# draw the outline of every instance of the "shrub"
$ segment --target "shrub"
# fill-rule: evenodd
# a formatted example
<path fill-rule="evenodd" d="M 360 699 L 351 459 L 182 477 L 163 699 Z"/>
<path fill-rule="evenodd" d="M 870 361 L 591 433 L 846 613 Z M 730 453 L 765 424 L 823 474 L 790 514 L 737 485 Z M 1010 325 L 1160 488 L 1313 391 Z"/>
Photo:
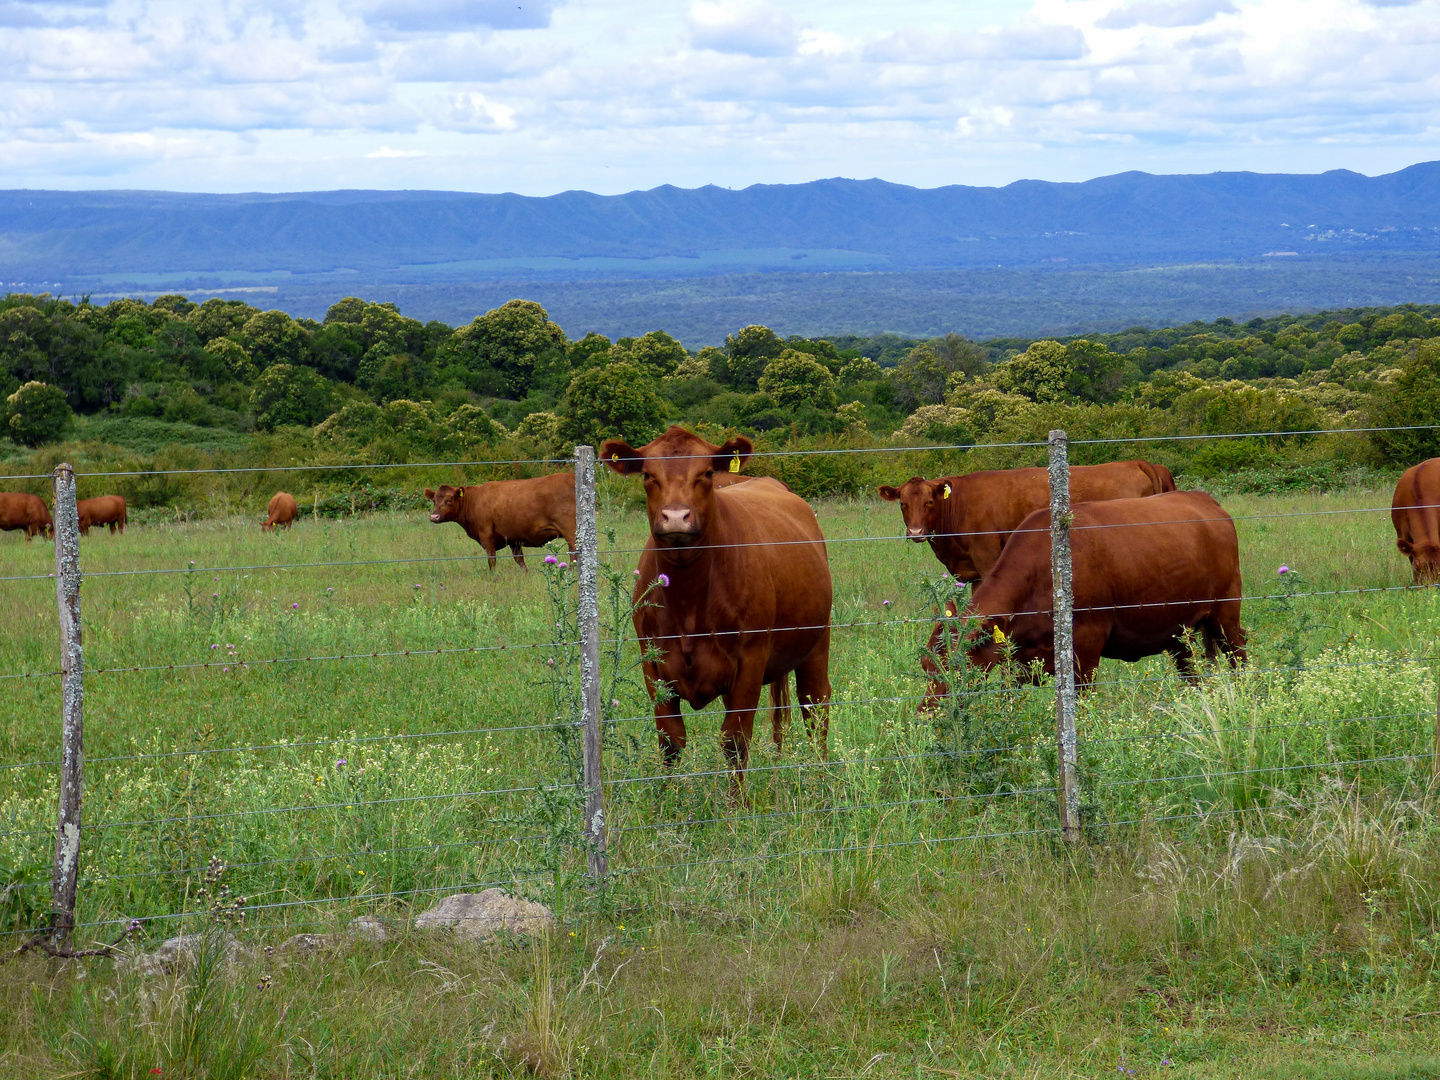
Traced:
<path fill-rule="evenodd" d="M 1396 378 L 1382 381 L 1374 391 L 1369 424 L 1374 427 L 1404 427 L 1435 424 L 1440 416 L 1440 342 L 1431 340 L 1420 345 Z M 1430 428 L 1425 430 L 1371 432 L 1370 437 L 1374 446 L 1386 460 L 1404 465 L 1410 465 L 1440 454 L 1440 430 Z"/>
<path fill-rule="evenodd" d="M 783 408 L 794 408 L 807 403 L 820 408 L 831 408 L 835 402 L 834 377 L 824 365 L 807 354 L 787 349 L 769 363 L 759 378 L 759 388 Z"/>
<path fill-rule="evenodd" d="M 620 338 L 609 351 L 612 360 L 631 363 L 640 368 L 656 379 L 674 374 L 680 363 L 688 358 L 683 346 L 663 330 L 654 330 L 638 338 Z"/>
<path fill-rule="evenodd" d="M 333 386 L 310 368 L 289 364 L 275 364 L 264 371 L 257 379 L 251 392 L 251 400 L 256 410 L 256 424 L 269 432 L 282 425 L 313 425 L 329 415 L 334 409 L 336 394 Z"/>
<path fill-rule="evenodd" d="M 4 419 L 6 433 L 17 443 L 33 447 L 60 439 L 73 418 L 73 413 L 62 390 L 57 387 L 37 381 L 30 381 L 20 387 L 5 400 Z"/>
<path fill-rule="evenodd" d="M 645 373 L 631 363 L 618 362 L 584 371 L 574 377 L 566 391 L 565 399 L 560 411 L 560 436 L 567 441 L 597 444 L 607 438 L 619 437 L 638 445 L 648 442 L 660 433 L 666 413 L 665 403 Z"/>

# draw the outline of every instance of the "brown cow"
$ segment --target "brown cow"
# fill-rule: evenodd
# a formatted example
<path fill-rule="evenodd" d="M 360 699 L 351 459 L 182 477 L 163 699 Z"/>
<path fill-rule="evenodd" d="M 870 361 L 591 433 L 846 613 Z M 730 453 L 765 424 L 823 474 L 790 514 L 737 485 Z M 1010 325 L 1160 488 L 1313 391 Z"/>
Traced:
<path fill-rule="evenodd" d="M 0 531 L 24 530 L 27 542 L 38 533 L 47 536 L 53 535 L 53 527 L 50 513 L 43 499 L 32 494 L 13 492 L 0 493 Z"/>
<path fill-rule="evenodd" d="M 496 550 L 508 546 L 520 568 L 526 569 L 522 546 L 539 547 L 554 539 L 563 537 L 574 559 L 576 524 L 574 472 L 568 471 L 533 479 L 498 481 L 460 487 L 442 485 L 437 489 L 425 489 L 425 496 L 433 502 L 432 523 L 458 522 L 469 536 L 483 547 L 489 557 L 489 568 L 496 569 Z"/>
<path fill-rule="evenodd" d="M 1440 458 L 1433 458 L 1407 469 L 1398 482 L 1392 503 L 1392 521 L 1396 532 L 1398 549 L 1411 563 L 1414 583 L 1418 585 L 1433 584 L 1440 580 Z"/>
<path fill-rule="evenodd" d="M 289 529 L 298 516 L 298 507 L 296 501 L 292 495 L 286 492 L 280 491 L 275 494 L 269 502 L 267 508 L 268 518 L 262 525 L 262 531 L 271 531 L 278 527 Z"/>
<path fill-rule="evenodd" d="M 1029 513 L 1049 505 L 1048 471 L 1042 467 L 1010 470 L 983 471 L 931 480 L 914 476 L 900 487 L 882 486 L 878 491 L 884 501 L 900 501 L 907 537 L 917 543 L 927 540 L 937 558 L 959 582 L 973 583 L 983 579 L 997 560 L 1008 536 Z M 1070 494 L 1073 502 L 1142 497 L 1175 490 L 1174 478 L 1166 468 L 1138 460 L 1090 466 L 1075 466 L 1070 469 Z"/>
<path fill-rule="evenodd" d="M 1188 631 L 1198 631 L 1210 660 L 1223 650 L 1233 667 L 1245 661 L 1245 633 L 1241 626 L 1241 580 L 1237 535 L 1232 519 L 1207 493 L 1186 490 L 1152 497 L 1074 504 L 1072 538 L 1074 614 L 1074 663 L 1078 683 L 1090 683 L 1102 657 L 1134 662 L 1165 651 L 1185 678 L 1195 677 Z M 1023 664 L 1039 659 L 1050 674 L 1055 671 L 1050 529 L 1049 509 L 1030 514 L 1012 536 L 988 577 L 975 590 L 964 616 L 980 620 L 968 652 L 973 663 L 987 670 L 1009 657 Z"/>
<path fill-rule="evenodd" d="M 109 495 L 79 501 L 77 507 L 80 533 L 87 536 L 92 526 L 108 526 L 112 535 L 117 531 L 123 534 L 128 519 L 125 498 L 117 495 Z"/>
<path fill-rule="evenodd" d="M 737 786 L 745 768 L 762 688 L 769 686 L 773 739 L 778 749 L 788 708 L 787 679 L 793 670 L 802 714 L 817 734 L 823 754 L 828 732 L 830 618 L 832 586 L 825 543 L 811 506 L 773 479 L 759 477 L 717 489 L 715 480 L 738 455 L 742 462 L 753 452 L 750 440 L 738 436 L 717 447 L 678 426 L 638 450 L 618 439 L 605 442 L 601 458 L 618 474 L 643 476 L 651 534 L 639 561 L 633 620 L 637 635 L 648 648 L 643 672 L 652 697 L 661 752 L 668 764 L 676 761 L 687 740 L 680 702 L 699 710 L 720 696 L 726 708 L 720 738 Z M 673 689 L 673 695 L 655 696 L 660 682 Z"/>

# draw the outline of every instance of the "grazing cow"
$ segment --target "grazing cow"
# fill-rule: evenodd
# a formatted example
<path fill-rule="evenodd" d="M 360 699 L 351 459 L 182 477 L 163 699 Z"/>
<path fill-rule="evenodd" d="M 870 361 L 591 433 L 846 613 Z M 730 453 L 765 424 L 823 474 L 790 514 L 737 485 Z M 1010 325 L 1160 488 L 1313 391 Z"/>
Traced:
<path fill-rule="evenodd" d="M 1152 497 L 1074 504 L 1071 536 L 1074 607 L 1074 663 L 1078 683 L 1089 684 L 1103 656 L 1130 662 L 1163 652 L 1170 654 L 1184 678 L 1194 678 L 1193 658 L 1186 631 L 1198 631 L 1210 660 L 1223 650 L 1233 667 L 1245 661 L 1245 633 L 1241 626 L 1241 581 L 1237 535 L 1232 519 L 1207 493 L 1178 491 Z M 970 660 L 987 670 L 1009 657 L 1021 663 L 1039 660 L 1052 675 L 1055 664 L 1049 509 L 1031 513 L 1013 535 L 986 580 L 975 589 L 965 615 L 980 621 L 970 640 Z"/>
<path fill-rule="evenodd" d="M 825 542 L 811 507 L 776 480 L 760 477 L 718 489 L 715 481 L 738 459 L 743 464 L 753 450 L 750 440 L 738 436 L 718 447 L 681 428 L 672 426 L 664 435 L 637 450 L 619 439 L 605 442 L 600 456 L 618 474 L 643 476 L 651 534 L 639 560 L 633 623 L 648 652 L 642 668 L 654 706 L 660 749 L 667 763 L 676 761 L 687 740 L 680 702 L 699 710 L 720 696 L 725 705 L 721 744 L 733 770 L 732 789 L 743 777 L 762 688 L 769 686 L 773 742 L 779 748 L 788 707 L 787 679 L 793 670 L 802 713 L 824 748 L 828 732 L 830 619 L 832 587 Z M 674 692 L 656 697 L 661 681 Z"/>
<path fill-rule="evenodd" d="M 38 533 L 47 536 L 53 535 L 53 526 L 50 513 L 43 499 L 32 494 L 13 492 L 0 493 L 0 531 L 24 530 L 27 542 Z"/>
<path fill-rule="evenodd" d="M 443 484 L 437 489 L 425 489 L 425 496 L 433 502 L 432 523 L 458 522 L 469 536 L 483 547 L 489 557 L 489 569 L 496 569 L 496 550 L 508 546 L 519 566 L 526 570 L 522 546 L 539 547 L 554 539 L 563 538 L 574 558 L 576 525 L 574 473 L 567 471 L 538 478 L 488 482 L 483 484 L 458 487 Z"/>
<path fill-rule="evenodd" d="M 278 527 L 289 528 L 298 516 L 298 507 L 295 499 L 291 494 L 282 491 L 276 493 L 269 502 L 267 509 L 269 518 L 262 524 L 262 531 L 271 531 Z"/>
<path fill-rule="evenodd" d="M 1416 585 L 1433 584 L 1440 580 L 1440 458 L 1432 458 L 1405 471 L 1397 485 L 1392 503 L 1392 520 L 1396 533 L 1398 550 L 1408 558 L 1412 566 L 1413 580 Z"/>
<path fill-rule="evenodd" d="M 959 582 L 973 583 L 982 580 L 997 560 L 1007 539 L 1025 516 L 1049 504 L 1048 471 L 1043 467 L 979 472 L 930 480 L 914 476 L 900 487 L 883 486 L 878 489 L 883 500 L 900 503 L 908 539 L 914 542 L 928 541 L 936 557 Z M 1175 490 L 1174 480 L 1168 469 L 1140 460 L 1074 467 L 1070 471 L 1070 494 L 1073 502 L 1142 497 Z"/>
<path fill-rule="evenodd" d="M 128 519 L 125 498 L 117 495 L 109 495 L 79 501 L 77 507 L 80 533 L 87 536 L 92 526 L 108 526 L 111 533 L 118 531 L 123 534 Z"/>

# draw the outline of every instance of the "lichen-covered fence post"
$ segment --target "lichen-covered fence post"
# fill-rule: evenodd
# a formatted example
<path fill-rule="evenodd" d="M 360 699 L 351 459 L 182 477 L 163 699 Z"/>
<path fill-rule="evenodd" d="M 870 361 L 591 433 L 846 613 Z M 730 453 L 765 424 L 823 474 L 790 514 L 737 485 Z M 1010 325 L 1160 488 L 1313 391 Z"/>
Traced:
<path fill-rule="evenodd" d="M 54 471 L 53 519 L 60 645 L 62 703 L 62 735 L 56 853 L 52 883 L 50 942 L 56 948 L 67 947 L 74 928 L 80 851 L 83 741 L 83 660 L 80 605 L 79 531 L 74 471 L 70 464 L 59 464 Z"/>
<path fill-rule="evenodd" d="M 1054 650 L 1057 734 L 1057 796 L 1061 834 L 1065 841 L 1073 843 L 1080 839 L 1079 803 L 1075 714 L 1076 689 L 1073 638 L 1073 579 L 1071 541 L 1072 518 L 1069 486 L 1068 437 L 1064 431 L 1052 430 L 1049 434 L 1049 462 L 1053 595 Z"/>
<path fill-rule="evenodd" d="M 601 682 L 599 662 L 598 543 L 596 519 L 595 449 L 587 444 L 575 447 L 576 533 L 579 584 L 578 623 L 580 637 L 581 687 L 583 722 L 583 775 L 586 792 L 585 828 L 588 850 L 588 868 L 592 879 L 603 880 L 608 873 L 602 775 Z"/>

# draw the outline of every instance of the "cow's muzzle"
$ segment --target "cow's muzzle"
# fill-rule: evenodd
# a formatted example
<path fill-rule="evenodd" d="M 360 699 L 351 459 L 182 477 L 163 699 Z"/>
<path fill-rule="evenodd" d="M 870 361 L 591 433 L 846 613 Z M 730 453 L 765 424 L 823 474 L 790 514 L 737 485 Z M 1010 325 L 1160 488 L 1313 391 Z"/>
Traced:
<path fill-rule="evenodd" d="M 654 521 L 652 531 L 656 538 L 671 543 L 690 543 L 699 537 L 700 531 L 698 517 L 691 507 L 667 507 L 659 510 Z"/>
<path fill-rule="evenodd" d="M 443 523 L 443 519 L 441 515 L 437 512 L 430 515 L 430 520 L 434 523 Z"/>
<path fill-rule="evenodd" d="M 927 533 L 925 529 L 921 528 L 907 528 L 907 538 L 913 542 L 921 542 L 927 539 Z"/>

